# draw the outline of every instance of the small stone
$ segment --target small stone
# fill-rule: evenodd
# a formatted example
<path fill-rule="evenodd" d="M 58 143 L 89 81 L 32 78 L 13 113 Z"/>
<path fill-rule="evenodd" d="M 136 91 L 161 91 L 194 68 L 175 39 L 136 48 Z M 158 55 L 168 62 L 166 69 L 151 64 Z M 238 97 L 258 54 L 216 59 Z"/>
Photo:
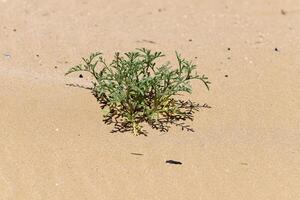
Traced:
<path fill-rule="evenodd" d="M 228 51 L 232 50 L 230 49 L 232 48 L 227 48 Z"/>
<path fill-rule="evenodd" d="M 199 58 L 197 57 L 196 55 L 195 59 Z"/>
<path fill-rule="evenodd" d="M 11 57 L 11 55 L 9 54 L 3 54 L 3 55 L 6 59 L 10 59 Z"/>
<path fill-rule="evenodd" d="M 286 11 L 282 9 L 281 8 L 281 13 L 282 15 L 286 15 L 287 13 L 287 11 Z"/>
<path fill-rule="evenodd" d="M 59 67 L 55 66 L 53 67 L 56 69 Z"/>
<path fill-rule="evenodd" d="M 226 79 L 228 76 L 229 75 L 225 75 Z"/>
<path fill-rule="evenodd" d="M 81 74 L 80 73 L 79 78 L 83 78 L 83 75 Z"/>
<path fill-rule="evenodd" d="M 137 153 L 132 153 L 130 154 L 140 156 L 144 155 L 145 154 Z"/>
<path fill-rule="evenodd" d="M 14 29 L 12 30 L 15 32 L 18 30 Z"/>
<path fill-rule="evenodd" d="M 273 49 L 277 52 L 280 50 L 277 48 Z"/>
<path fill-rule="evenodd" d="M 167 164 L 171 164 L 182 165 L 182 162 L 173 160 L 167 160 L 166 162 Z"/>
<path fill-rule="evenodd" d="M 39 54 L 36 54 L 36 57 L 39 57 Z"/>
<path fill-rule="evenodd" d="M 161 12 L 162 10 L 163 9 L 158 9 L 158 12 Z"/>
<path fill-rule="evenodd" d="M 227 57 L 228 60 L 232 59 L 230 58 L 232 57 Z"/>
<path fill-rule="evenodd" d="M 189 39 L 189 42 L 192 42 L 192 39 Z"/>

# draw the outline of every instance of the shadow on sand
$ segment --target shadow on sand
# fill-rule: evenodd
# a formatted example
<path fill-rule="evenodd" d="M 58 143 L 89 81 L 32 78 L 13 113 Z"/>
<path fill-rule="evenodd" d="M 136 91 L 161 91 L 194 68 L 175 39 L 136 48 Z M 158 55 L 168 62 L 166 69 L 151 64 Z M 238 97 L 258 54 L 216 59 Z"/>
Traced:
<path fill-rule="evenodd" d="M 149 124 L 153 128 L 162 132 L 168 132 L 172 125 L 178 126 L 183 130 L 190 132 L 195 132 L 193 128 L 189 125 L 185 123 L 187 120 L 194 121 L 194 113 L 198 111 L 202 108 L 208 109 L 212 107 L 206 104 L 201 104 L 187 100 L 189 101 L 178 100 L 174 100 L 176 106 L 180 109 L 180 114 L 166 115 L 163 116 L 158 120 L 149 121 L 144 118 L 138 119 L 141 123 L 145 122 Z M 112 128 L 111 133 L 115 133 L 120 132 L 122 133 L 132 131 L 132 128 L 129 122 L 124 121 L 122 116 L 122 112 L 120 112 L 116 109 L 111 108 L 109 112 L 105 115 L 103 121 L 109 125 L 113 125 L 113 130 Z M 108 102 L 97 96 L 97 94 L 93 91 L 91 87 L 82 86 L 78 84 L 65 84 L 71 87 L 76 87 L 91 90 L 91 92 L 95 97 L 100 105 L 101 109 L 103 109 L 108 106 Z M 147 136 L 146 130 L 142 130 L 140 134 Z"/>

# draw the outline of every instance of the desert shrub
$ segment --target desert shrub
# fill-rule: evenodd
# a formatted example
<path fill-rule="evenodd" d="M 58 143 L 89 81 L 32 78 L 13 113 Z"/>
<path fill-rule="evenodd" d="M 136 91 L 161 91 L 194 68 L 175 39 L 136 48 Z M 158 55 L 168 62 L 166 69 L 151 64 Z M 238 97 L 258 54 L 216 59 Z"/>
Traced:
<path fill-rule="evenodd" d="M 210 83 L 205 75 L 198 75 L 195 71 L 196 66 L 190 61 L 185 60 L 176 51 L 176 57 L 179 65 L 175 68 L 171 66 L 170 62 L 157 66 L 158 59 L 164 56 L 161 52 L 154 52 L 144 48 L 122 54 L 116 53 L 110 65 L 104 59 L 102 53 L 92 53 L 89 58 L 83 58 L 84 63 L 71 68 L 65 75 L 75 72 L 84 71 L 90 73 L 94 78 L 92 92 L 97 99 L 102 104 L 101 108 L 108 108 L 108 112 L 104 116 L 106 120 L 114 118 L 121 121 L 122 126 L 132 131 L 133 135 L 139 135 L 142 131 L 142 123 L 145 122 L 151 125 L 155 128 L 160 119 L 184 119 L 189 114 L 184 108 L 184 102 L 174 99 L 175 96 L 183 92 L 192 93 L 190 81 L 194 79 L 202 81 L 208 90 Z"/>

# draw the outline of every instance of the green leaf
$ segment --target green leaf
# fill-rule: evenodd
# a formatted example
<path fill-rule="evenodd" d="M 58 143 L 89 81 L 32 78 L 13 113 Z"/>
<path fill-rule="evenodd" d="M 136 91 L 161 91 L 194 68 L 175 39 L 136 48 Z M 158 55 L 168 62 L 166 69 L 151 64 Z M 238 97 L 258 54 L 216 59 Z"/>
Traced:
<path fill-rule="evenodd" d="M 85 71 L 83 70 L 81 65 L 77 65 L 77 66 L 71 68 L 64 74 L 67 75 L 71 73 L 81 71 Z"/>

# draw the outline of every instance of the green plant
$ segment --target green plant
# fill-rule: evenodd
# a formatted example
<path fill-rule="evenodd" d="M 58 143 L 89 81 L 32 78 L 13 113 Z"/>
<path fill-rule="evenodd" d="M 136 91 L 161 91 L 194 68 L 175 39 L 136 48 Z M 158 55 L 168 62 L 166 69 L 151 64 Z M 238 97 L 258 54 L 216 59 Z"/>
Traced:
<path fill-rule="evenodd" d="M 102 105 L 102 109 L 107 107 L 109 112 L 103 116 L 107 119 L 112 119 L 113 117 L 122 121 L 122 125 L 133 132 L 134 135 L 138 135 L 143 132 L 141 123 L 146 122 L 156 128 L 155 124 L 162 118 L 169 119 L 184 119 L 190 113 L 183 110 L 184 106 L 180 106 L 178 102 L 174 97 L 182 92 L 186 92 L 191 93 L 192 89 L 190 84 L 190 80 L 197 79 L 202 81 L 208 89 L 210 83 L 205 75 L 199 76 L 194 71 L 196 67 L 192 62 L 184 59 L 176 52 L 176 57 L 179 65 L 176 69 L 171 66 L 170 62 L 156 67 L 156 62 L 159 58 L 165 56 L 160 52 L 153 53 L 149 50 L 142 48 L 135 51 L 126 53 L 122 55 L 116 52 L 114 58 L 110 64 L 105 61 L 101 53 L 92 53 L 89 58 L 83 58 L 84 63 L 71 68 L 65 75 L 75 72 L 82 71 L 89 72 L 94 78 L 92 91 L 95 96 Z M 100 68 L 96 67 L 100 64 Z"/>

